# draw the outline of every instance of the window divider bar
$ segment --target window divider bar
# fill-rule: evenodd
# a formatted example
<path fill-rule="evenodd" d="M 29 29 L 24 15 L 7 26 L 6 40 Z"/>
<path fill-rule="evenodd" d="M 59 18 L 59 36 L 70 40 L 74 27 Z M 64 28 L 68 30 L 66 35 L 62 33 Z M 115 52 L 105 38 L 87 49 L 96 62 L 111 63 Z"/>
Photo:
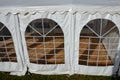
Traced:
<path fill-rule="evenodd" d="M 89 37 L 88 49 L 87 61 L 87 67 L 89 64 L 89 60 L 90 52 L 89 48 L 90 50 L 90 44 L 91 38 Z"/>
<path fill-rule="evenodd" d="M 37 53 L 38 55 L 36 48 L 35 49 L 36 59 L 37 65 L 38 63 L 38 56 Z"/>
<path fill-rule="evenodd" d="M 86 25 L 91 31 L 99 37 L 99 35 L 92 29 L 87 25 Z"/>
<path fill-rule="evenodd" d="M 3 39 L 5 46 L 5 50 L 8 57 L 10 63 L 10 59 L 7 48 L 7 45 L 5 41 L 5 37 L 3 35 Z"/>
<path fill-rule="evenodd" d="M 103 37 L 115 28 L 117 26 L 113 26 L 112 28 L 102 35 Z"/>
<path fill-rule="evenodd" d="M 6 25 L 2 26 L 2 28 L 0 30 L 1 32 L 5 26 Z"/>
<path fill-rule="evenodd" d="M 42 37 L 45 33 L 44 28 L 44 20 L 42 18 L 42 26 L 43 34 Z"/>
<path fill-rule="evenodd" d="M 97 62 L 96 66 L 100 66 L 98 65 L 99 63 L 100 52 L 101 42 L 101 37 L 99 40 L 99 45 L 97 58 Z"/>
<path fill-rule="evenodd" d="M 109 50 L 111 50 L 110 47 L 110 42 L 111 38 L 109 38 L 108 43 L 108 47 L 109 45 L 108 49 L 108 53 L 112 52 Z M 109 62 L 108 58 L 109 59 L 107 54 L 106 66 L 108 65 L 108 60 Z"/>
<path fill-rule="evenodd" d="M 100 30 L 100 36 L 102 36 L 102 30 L 103 24 L 102 26 L 103 22 L 101 18 Z"/>
<path fill-rule="evenodd" d="M 40 35 L 42 36 L 42 34 L 35 29 L 35 28 L 30 25 L 28 26 L 31 28 Z"/>
<path fill-rule="evenodd" d="M 45 60 L 45 64 L 47 64 L 47 57 L 46 50 L 45 41 L 45 37 L 43 35 L 43 40 L 44 48 Z"/>
<path fill-rule="evenodd" d="M 55 36 L 53 36 L 53 40 L 54 46 L 54 51 L 55 61 L 55 65 L 56 63 L 56 51 L 55 40 Z"/>
<path fill-rule="evenodd" d="M 48 34 L 55 29 L 58 25 L 57 25 L 54 27 L 45 34 L 46 36 Z"/>

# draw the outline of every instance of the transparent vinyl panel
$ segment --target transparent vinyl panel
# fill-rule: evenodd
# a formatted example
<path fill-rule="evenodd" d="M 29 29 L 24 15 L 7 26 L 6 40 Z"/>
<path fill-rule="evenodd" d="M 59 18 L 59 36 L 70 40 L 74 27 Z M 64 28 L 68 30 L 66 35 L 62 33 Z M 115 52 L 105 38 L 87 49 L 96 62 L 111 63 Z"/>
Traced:
<path fill-rule="evenodd" d="M 14 46 L 13 40 L 10 32 L 4 24 L 0 23 L 0 62 L 17 62 L 17 60 Z"/>
<path fill-rule="evenodd" d="M 80 34 L 79 49 L 79 63 L 80 65 L 95 66 L 107 66 L 112 65 L 114 64 L 115 56 L 116 56 L 119 38 L 119 32 L 117 27 L 112 21 L 104 19 L 96 19 L 94 20 L 93 20 L 87 23 L 83 28 Z"/>
<path fill-rule="evenodd" d="M 28 26 L 26 30 L 25 35 L 27 47 L 28 52 L 29 56 L 29 59 L 31 63 L 42 64 L 64 64 L 64 35 L 62 30 L 58 24 L 54 21 L 50 19 L 42 18 L 43 19 L 38 19 L 31 22 Z"/>

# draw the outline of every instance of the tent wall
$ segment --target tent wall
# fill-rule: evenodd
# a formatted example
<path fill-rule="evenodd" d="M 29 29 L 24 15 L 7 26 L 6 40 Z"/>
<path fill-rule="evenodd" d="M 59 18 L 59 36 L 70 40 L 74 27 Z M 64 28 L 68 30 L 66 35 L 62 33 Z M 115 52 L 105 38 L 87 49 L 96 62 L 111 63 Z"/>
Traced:
<path fill-rule="evenodd" d="M 0 65 L 1 66 L 0 71 L 4 71 L 13 72 L 10 74 L 24 75 L 28 66 L 29 72 L 33 73 L 42 74 L 71 74 L 76 74 L 95 75 L 102 75 L 109 76 L 111 75 L 118 69 L 119 59 L 118 57 L 120 56 L 119 53 L 116 54 L 115 61 L 116 59 L 115 65 L 107 66 L 93 66 L 79 65 L 78 61 L 79 53 L 79 41 L 80 33 L 83 27 L 90 21 L 96 19 L 106 19 L 111 20 L 120 30 L 120 15 L 118 14 L 114 14 L 106 13 L 102 14 L 98 12 L 93 14 L 92 14 L 88 12 L 82 13 L 70 10 L 71 11 L 61 11 L 63 12 L 57 11 L 53 12 L 45 11 L 29 12 L 25 13 L 19 12 L 19 14 L 9 13 L 0 15 L 0 21 L 6 25 L 7 27 L 11 32 L 15 45 L 16 52 L 18 60 L 18 63 L 5 63 L 5 65 L 4 67 L 2 62 Z M 46 65 L 30 63 L 26 43 L 25 36 L 25 32 L 27 27 L 30 22 L 37 19 L 41 19 L 42 18 L 47 18 L 53 20 L 60 25 L 61 29 L 63 30 L 64 36 L 64 47 L 65 53 L 64 51 L 65 57 L 65 64 L 50 65 Z M 119 52 L 120 44 L 119 42 L 117 47 L 118 51 L 117 52 Z M 6 66 L 6 69 L 2 69 L 5 68 Z M 10 66 L 12 67 L 7 67 Z M 13 66 L 14 64 L 14 68 Z"/>

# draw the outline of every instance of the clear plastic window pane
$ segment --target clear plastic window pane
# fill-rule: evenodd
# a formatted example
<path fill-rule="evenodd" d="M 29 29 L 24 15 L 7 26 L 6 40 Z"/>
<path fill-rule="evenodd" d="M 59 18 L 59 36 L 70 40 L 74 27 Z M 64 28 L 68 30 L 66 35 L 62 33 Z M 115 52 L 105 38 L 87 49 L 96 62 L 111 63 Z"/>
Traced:
<path fill-rule="evenodd" d="M 0 62 L 17 62 L 17 60 L 14 46 L 13 40 L 10 32 L 4 24 L 0 23 Z"/>
<path fill-rule="evenodd" d="M 64 61 L 64 35 L 62 30 L 58 24 L 54 21 L 49 19 L 44 18 L 42 19 L 38 19 L 33 21 L 28 25 L 26 30 L 25 35 L 27 46 L 29 57 L 31 63 L 42 64 L 62 64 L 66 63 Z"/>
<path fill-rule="evenodd" d="M 84 26 L 80 34 L 79 49 L 79 63 L 80 65 L 95 66 L 106 66 L 113 65 L 114 63 L 115 56 L 117 52 L 117 48 L 119 39 L 119 33 L 118 29 L 114 23 L 112 21 L 104 19 L 96 19 L 89 22 L 89 23 Z"/>

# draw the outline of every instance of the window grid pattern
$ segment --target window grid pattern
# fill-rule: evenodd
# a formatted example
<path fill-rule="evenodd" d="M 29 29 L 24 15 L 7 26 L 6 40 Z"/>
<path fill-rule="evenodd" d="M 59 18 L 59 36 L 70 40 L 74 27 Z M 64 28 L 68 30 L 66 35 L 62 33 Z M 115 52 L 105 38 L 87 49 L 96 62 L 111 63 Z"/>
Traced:
<path fill-rule="evenodd" d="M 64 36 L 62 31 L 58 24 L 49 19 L 38 19 L 40 20 L 36 20 L 30 23 L 26 30 L 26 34 L 25 34 L 27 46 L 29 57 L 29 59 L 31 63 L 42 64 L 64 64 Z M 37 24 L 37 29 L 35 25 L 36 21 L 38 25 Z M 51 25 L 49 24 L 54 23 Z M 47 26 L 47 27 L 45 26 L 46 24 Z M 41 24 L 38 24 L 39 23 Z"/>
<path fill-rule="evenodd" d="M 15 50 L 14 45 L 11 34 L 10 33 L 8 29 L 1 23 L 0 24 L 0 62 L 17 62 L 17 60 Z"/>
<path fill-rule="evenodd" d="M 103 23 L 104 25 L 103 21 L 105 20 L 101 19 L 94 22 L 96 22 L 100 25 L 100 29 L 99 30 L 98 28 L 99 32 L 97 32 L 93 29 L 91 29 L 98 26 L 92 25 L 92 26 L 89 24 L 85 25 L 82 31 L 81 32 L 80 36 L 79 51 L 79 64 L 83 65 L 94 66 L 105 66 L 112 65 L 114 64 L 111 59 L 110 57 L 111 56 L 107 54 L 110 53 L 112 52 L 115 53 L 117 52 L 117 47 L 113 47 L 114 45 L 118 45 L 118 42 L 113 42 L 111 41 L 115 39 L 117 40 L 120 38 L 116 37 L 106 37 L 107 34 L 111 33 L 111 31 L 115 30 L 118 28 L 114 25 L 110 25 L 113 26 L 105 32 L 103 34 L 103 26 L 104 28 Z M 103 39 L 107 39 L 108 41 L 103 43 L 103 41 L 102 43 Z M 107 46 L 107 50 L 106 48 L 105 46 Z M 90 33 L 87 33 L 88 31 Z M 108 28 L 107 26 L 106 28 Z M 86 30 L 87 32 L 85 32 Z"/>

